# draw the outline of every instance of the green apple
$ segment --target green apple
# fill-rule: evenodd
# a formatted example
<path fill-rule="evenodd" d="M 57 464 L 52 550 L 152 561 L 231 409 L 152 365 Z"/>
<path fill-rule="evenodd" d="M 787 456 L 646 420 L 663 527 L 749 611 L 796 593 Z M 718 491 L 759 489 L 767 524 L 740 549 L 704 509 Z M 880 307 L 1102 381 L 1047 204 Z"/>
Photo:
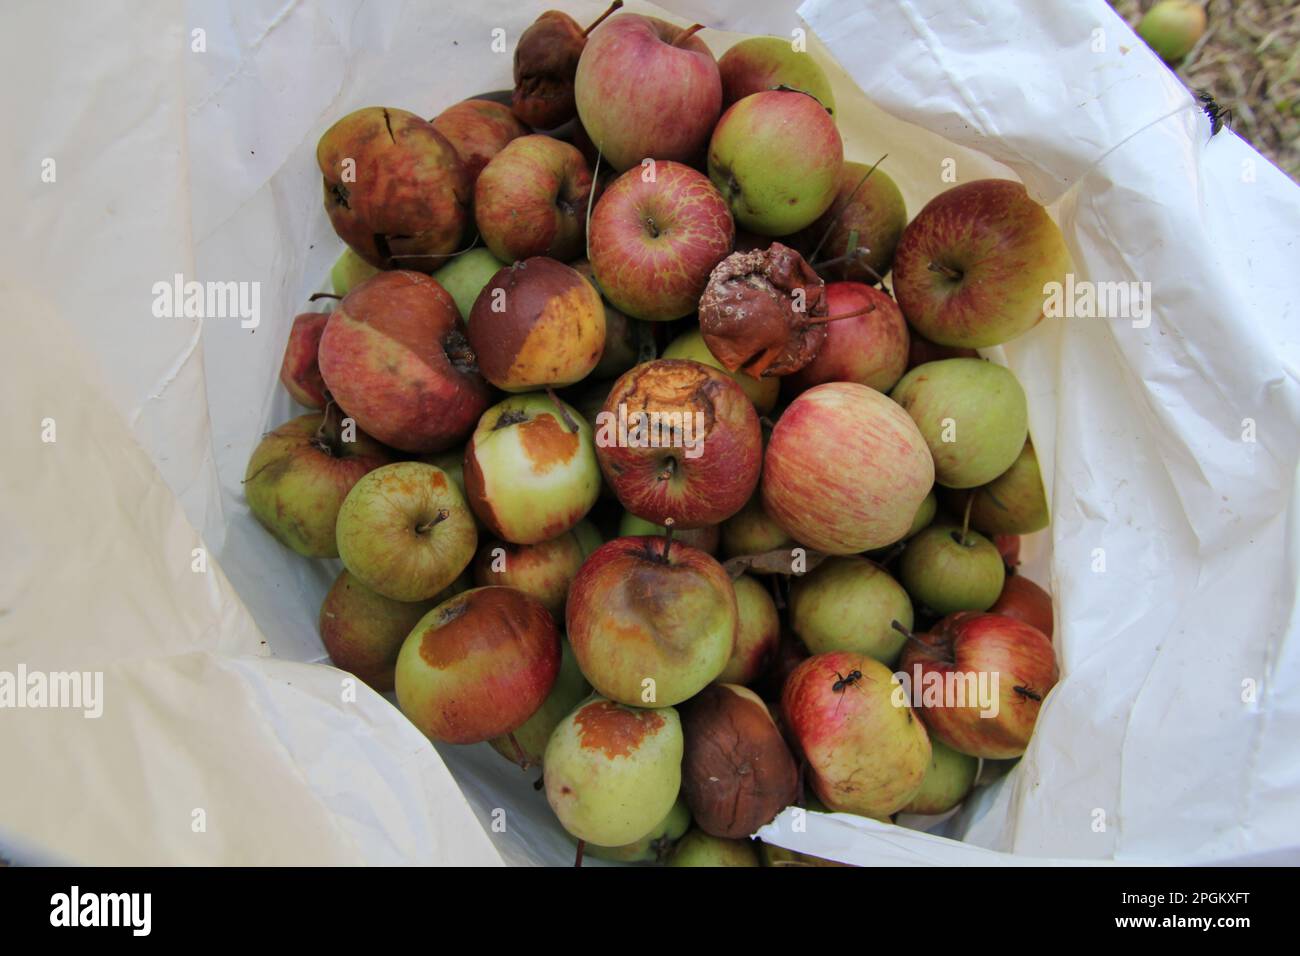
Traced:
<path fill-rule="evenodd" d="M 485 248 L 479 247 L 460 254 L 434 272 L 432 276 L 452 296 L 463 321 L 468 322 L 472 308 L 480 292 L 500 269 L 506 265 Z"/>
<path fill-rule="evenodd" d="M 1009 469 L 1020 453 L 1028 435 L 1027 399 L 1013 373 L 1001 366 L 978 358 L 952 358 L 920 365 L 908 372 L 895 387 L 890 396 L 908 412 L 924 437 L 934 459 L 936 482 L 947 487 L 968 488 L 986 484 Z"/>
<path fill-rule="evenodd" d="M 381 271 L 361 258 L 350 248 L 346 248 L 331 269 L 331 283 L 335 295 L 344 296 L 362 282 Z"/>
<path fill-rule="evenodd" d="M 911 630 L 914 610 L 905 589 L 879 566 L 861 556 L 831 557 L 808 573 L 792 580 L 790 592 L 790 625 L 813 654 L 835 651 L 850 651 L 869 656 L 888 665 L 895 664 L 906 638 L 891 625 L 894 620 Z"/>
<path fill-rule="evenodd" d="M 672 707 L 645 710 L 628 707 L 593 695 L 560 721 L 549 739 L 544 756 L 544 782 L 547 799 L 564 829 L 577 839 L 606 847 L 624 846 L 645 837 L 668 815 L 679 796 L 684 743 L 679 715 Z"/>
<path fill-rule="evenodd" d="M 661 357 L 667 359 L 689 359 L 715 368 L 730 376 L 742 389 L 754 405 L 759 415 L 769 414 L 776 405 L 780 389 L 780 379 L 776 377 L 756 378 L 741 371 L 733 372 L 725 368 L 709 349 L 699 329 L 694 328 L 677 337 L 665 348 Z"/>
<path fill-rule="evenodd" d="M 1008 534 L 1013 535 L 1029 534 L 1047 528 L 1050 518 L 1042 477 L 1032 443 L 1026 442 L 1020 454 L 1010 468 L 989 483 L 967 493 L 972 496 L 970 519 L 971 526 L 988 535 Z M 966 493 L 953 493 L 947 506 L 955 513 L 963 513 L 966 502 Z"/>
<path fill-rule="evenodd" d="M 583 552 L 584 559 L 600 547 L 605 542 L 599 530 L 592 522 L 585 520 L 578 523 L 573 530 L 578 540 Z"/>
<path fill-rule="evenodd" d="M 922 502 L 917 511 L 906 537 L 910 538 L 929 525 L 934 519 L 937 513 L 938 504 L 936 494 L 932 490 Z"/>
<path fill-rule="evenodd" d="M 537 392 L 512 396 L 484 412 L 465 450 L 464 473 L 468 499 L 476 517 L 497 537 L 515 544 L 534 544 L 550 540 L 573 528 L 588 513 L 600 495 L 601 477 L 591 427 L 579 411 L 545 393 Z"/>
<path fill-rule="evenodd" d="M 931 762 L 920 790 L 908 805 L 901 809 L 901 813 L 933 815 L 945 813 L 957 806 L 969 793 L 973 786 L 979 766 L 979 758 L 960 753 L 932 737 L 931 742 L 932 747 Z"/>
<path fill-rule="evenodd" d="M 750 94 L 782 87 L 801 91 L 817 98 L 829 113 L 834 113 L 835 102 L 830 82 L 820 64 L 805 50 L 796 50 L 791 39 L 773 36 L 754 36 L 736 43 L 717 61 L 723 85 L 723 109 Z"/>
<path fill-rule="evenodd" d="M 792 546 L 794 541 L 777 522 L 768 516 L 762 505 L 761 495 L 756 493 L 739 512 L 721 524 L 721 546 L 723 557 L 730 558 L 745 555 L 761 554 L 775 549 Z"/>
<path fill-rule="evenodd" d="M 966 531 L 964 537 L 960 525 L 944 522 L 933 524 L 909 540 L 903 552 L 898 569 L 901 582 L 914 600 L 940 616 L 964 610 L 985 611 L 996 602 L 1003 588 L 1005 568 L 1000 552 L 988 539 L 974 531 Z"/>
<path fill-rule="evenodd" d="M 663 863 L 667 861 L 675 844 L 689 829 L 691 822 L 690 812 L 683 800 L 679 798 L 664 820 L 643 837 L 629 844 L 618 847 L 605 847 L 588 843 L 585 849 L 587 855 L 601 859 L 620 862 L 640 862 Z"/>
<path fill-rule="evenodd" d="M 508 735 L 494 738 L 488 742 L 499 754 L 524 769 L 542 765 L 546 746 L 556 726 L 583 700 L 591 693 L 591 688 L 581 673 L 568 641 L 563 639 L 559 673 L 549 694 L 541 706 L 520 726 Z"/>
<path fill-rule="evenodd" d="M 736 641 L 730 660 L 716 680 L 717 683 L 749 685 L 764 674 L 776 656 L 780 639 L 781 621 L 773 599 L 766 586 L 749 574 L 743 574 L 732 581 L 737 603 L 737 620 Z"/>
<path fill-rule="evenodd" d="M 419 462 L 399 462 L 371 471 L 354 485 L 339 510 L 336 531 L 339 555 L 349 571 L 370 588 L 397 601 L 427 601 L 452 584 L 472 560 L 479 536 L 470 510 L 454 482 L 441 469 Z"/>
<path fill-rule="evenodd" d="M 831 116 L 816 98 L 800 91 L 772 90 L 750 94 L 729 107 L 718 121 L 709 144 L 707 163 L 709 177 L 722 195 L 739 226 L 764 236 L 787 236 L 809 226 L 827 210 L 836 196 L 843 158 L 842 140 Z"/>
<path fill-rule="evenodd" d="M 745 839 L 727 839 L 712 836 L 699 829 L 694 829 L 678 842 L 668 865 L 675 867 L 761 867 L 758 851 L 753 841 Z"/>
<path fill-rule="evenodd" d="M 1162 0 L 1149 9 L 1137 25 L 1136 32 L 1166 63 L 1175 64 L 1184 58 L 1195 46 L 1205 32 L 1207 20 L 1203 2 L 1196 0 Z"/>

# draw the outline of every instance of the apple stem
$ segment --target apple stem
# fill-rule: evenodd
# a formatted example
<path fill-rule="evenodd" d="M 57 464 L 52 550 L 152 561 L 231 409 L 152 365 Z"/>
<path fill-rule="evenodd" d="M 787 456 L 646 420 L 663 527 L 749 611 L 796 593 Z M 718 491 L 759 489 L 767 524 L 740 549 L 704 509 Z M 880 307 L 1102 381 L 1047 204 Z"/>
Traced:
<path fill-rule="evenodd" d="M 963 278 L 963 273 L 941 263 L 931 261 L 928 265 L 929 270 L 943 275 L 950 280 L 954 281 L 958 281 Z"/>
<path fill-rule="evenodd" d="M 974 498 L 974 493 L 968 493 L 965 507 L 962 527 L 960 544 L 964 547 L 969 546 L 966 539 L 969 528 L 970 515 Z"/>
<path fill-rule="evenodd" d="M 893 619 L 890 626 L 904 635 L 907 640 L 930 656 L 937 657 L 948 663 L 955 663 L 955 659 L 941 654 L 938 648 L 920 640 L 914 633 L 902 625 L 898 620 Z"/>
<path fill-rule="evenodd" d="M 577 848 L 574 866 L 576 868 L 581 868 L 583 861 L 583 857 L 585 846 L 585 840 L 580 839 L 577 844 Z"/>
<path fill-rule="evenodd" d="M 589 191 L 586 215 L 584 226 L 584 243 L 588 262 L 590 262 L 590 225 L 592 214 L 595 194 L 597 190 L 598 175 L 602 158 L 602 147 L 597 144 L 597 158 L 593 168 L 591 180 L 592 186 Z M 592 277 L 594 283 L 595 278 L 593 270 Z"/>
<path fill-rule="evenodd" d="M 434 518 L 423 524 L 416 526 L 415 531 L 419 534 L 423 534 L 433 529 L 436 525 L 449 518 L 450 514 L 448 509 L 440 509 Z"/>
<path fill-rule="evenodd" d="M 315 302 L 321 299 L 341 300 L 344 297 L 331 293 L 319 292 L 309 296 L 309 302 Z"/>
<path fill-rule="evenodd" d="M 885 154 L 872 165 L 859 181 L 849 196 L 829 223 L 821 238 L 809 257 L 809 261 L 815 259 L 841 217 L 855 198 L 858 192 L 879 165 L 889 154 Z M 826 265 L 831 263 L 822 263 Z"/>
<path fill-rule="evenodd" d="M 678 46 L 690 37 L 699 31 L 704 29 L 704 25 L 697 23 L 685 29 L 672 41 L 672 46 Z"/>
<path fill-rule="evenodd" d="M 664 536 L 665 540 L 662 556 L 663 562 L 668 563 L 669 559 L 669 551 L 671 546 L 675 520 L 670 517 L 665 519 L 665 532 Z"/>
<path fill-rule="evenodd" d="M 876 307 L 874 302 L 866 307 L 847 313 L 817 317 L 813 317 L 806 320 L 805 325 L 825 324 L 830 322 L 853 317 L 869 313 L 875 311 Z"/>
<path fill-rule="evenodd" d="M 530 761 L 515 736 L 514 732 L 509 732 L 507 737 L 516 754 L 517 762 L 523 770 L 527 770 L 530 765 Z"/>
<path fill-rule="evenodd" d="M 546 390 L 547 394 L 555 405 L 561 419 L 571 433 L 577 433 L 580 429 L 578 425 L 567 412 L 552 386 L 548 386 Z"/>
<path fill-rule="evenodd" d="M 610 7 L 598 18 L 587 27 L 583 32 L 583 37 L 587 36 L 608 17 L 623 6 L 623 0 L 614 0 Z"/>
<path fill-rule="evenodd" d="M 338 457 L 340 450 L 340 444 L 341 408 L 328 396 L 321 422 L 313 438 L 313 444 L 320 450 L 334 457 Z"/>

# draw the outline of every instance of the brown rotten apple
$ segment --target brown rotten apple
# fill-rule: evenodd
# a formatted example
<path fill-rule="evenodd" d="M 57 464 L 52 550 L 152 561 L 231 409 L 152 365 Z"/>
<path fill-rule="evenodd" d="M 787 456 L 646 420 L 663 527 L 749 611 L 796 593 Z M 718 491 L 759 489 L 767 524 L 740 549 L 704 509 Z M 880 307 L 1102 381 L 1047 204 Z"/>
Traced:
<path fill-rule="evenodd" d="M 338 557 L 335 531 L 336 518 L 346 497 L 357 481 L 390 460 L 387 449 L 360 432 L 353 441 L 344 441 L 338 407 L 330 404 L 325 414 L 309 414 L 290 420 L 266 435 L 251 456 L 244 480 L 244 493 L 253 515 L 283 544 L 305 557 Z"/>
<path fill-rule="evenodd" d="M 469 341 L 484 376 L 495 386 L 511 393 L 572 384 L 586 378 L 603 354 L 605 338 L 605 314 L 602 299 L 590 282 L 570 266 L 539 255 L 498 271 L 478 295 L 469 322 Z"/>
<path fill-rule="evenodd" d="M 756 487 L 761 467 L 762 441 L 757 414 L 743 390 L 726 373 L 690 360 L 663 359 L 634 366 L 615 383 L 596 422 L 596 451 L 604 476 L 625 508 L 633 514 L 655 524 L 691 529 L 717 524 L 741 510 Z"/>
<path fill-rule="evenodd" d="M 567 261 L 581 255 L 584 249 L 585 223 L 593 181 L 585 160 L 576 147 L 548 136 L 530 135 L 513 140 L 487 163 L 475 186 L 475 220 L 485 244 L 497 258 L 507 263 L 539 255 Z"/>
<path fill-rule="evenodd" d="M 416 453 L 439 451 L 463 441 L 489 402 L 489 391 L 475 365 L 454 300 L 435 280 L 416 272 L 400 270 L 380 273 L 350 291 L 331 315 L 320 341 L 319 360 L 323 379 L 333 397 L 364 431 L 395 448 Z"/>
<path fill-rule="evenodd" d="M 317 148 L 317 162 L 323 176 L 325 208 L 338 235 L 364 260 L 377 268 L 435 268 L 439 258 L 456 250 L 470 218 L 471 179 L 454 146 L 429 123 L 414 114 L 398 109 L 374 107 L 356 111 L 336 122 L 322 137 Z"/>
<path fill-rule="evenodd" d="M 698 828 L 713 836 L 735 839 L 747 838 L 795 801 L 800 790 L 797 767 L 784 740 L 762 700 L 753 692 L 736 684 L 712 684 L 682 706 L 681 713 L 685 745 L 682 768 L 682 792 Z"/>
<path fill-rule="evenodd" d="M 1029 743 L 1043 699 L 1057 682 L 1059 674 L 1051 642 L 1041 631 L 1019 620 L 991 613 L 962 612 L 943 619 L 932 633 L 918 635 L 906 645 L 899 666 L 912 683 L 912 699 L 921 703 L 920 713 L 932 734 L 951 748 L 968 755 L 988 759 L 1021 757 Z M 981 699 L 980 687 L 986 691 L 986 699 Z"/>
<path fill-rule="evenodd" d="M 397 660 L 395 685 L 399 706 L 416 727 L 433 740 L 459 744 L 477 743 L 507 734 L 524 724 L 544 703 L 556 680 L 561 660 L 561 639 L 555 621 L 538 600 L 511 587 L 488 587 L 469 590 L 447 600 L 425 616 L 405 640 Z"/>
<path fill-rule="evenodd" d="M 934 481 L 934 464 L 923 436 L 907 413 L 883 394 L 856 383 L 831 383 L 811 388 L 792 402 L 775 425 L 765 455 L 762 488 L 763 509 L 801 544 L 833 554 L 851 554 L 889 545 L 905 536 Z"/>
<path fill-rule="evenodd" d="M 829 809 L 879 818 L 893 814 L 908 804 L 920 789 L 931 760 L 931 748 L 926 729 L 907 701 L 899 699 L 897 682 L 887 666 L 871 658 L 844 650 L 813 656 L 798 666 L 785 681 L 781 705 L 783 719 L 807 762 L 810 783 L 817 796 Z"/>
<path fill-rule="evenodd" d="M 616 0 L 609 9 L 585 30 L 566 13 L 555 10 L 546 11 L 523 32 L 515 49 L 513 65 L 514 88 L 511 107 L 515 116 L 531 127 L 542 130 L 556 129 L 576 116 L 574 96 L 574 79 L 579 59 L 592 30 L 623 4 L 621 0 Z"/>
<path fill-rule="evenodd" d="M 581 55 L 575 77 L 575 97 L 578 114 L 589 136 L 615 170 L 626 170 L 647 158 L 691 162 L 702 152 L 721 110 L 722 88 L 718 66 L 707 46 L 695 34 L 700 25 L 684 28 L 653 17 L 621 13 L 593 32 Z"/>
<path fill-rule="evenodd" d="M 513 140 L 526 135 L 528 131 L 505 105 L 486 99 L 469 99 L 450 106 L 431 121 L 432 126 L 450 142 L 465 166 L 471 184 L 475 183 L 484 167 Z"/>
<path fill-rule="evenodd" d="M 732 251 L 735 226 L 725 201 L 705 175 L 677 162 L 658 161 L 651 167 L 634 169 L 622 175 L 605 191 L 593 210 L 588 239 L 591 268 L 603 294 L 616 308 L 635 318 L 654 321 L 674 320 L 693 313 L 715 266 Z"/>
<path fill-rule="evenodd" d="M 932 199 L 906 228 L 896 251 L 893 267 L 894 290 L 905 317 L 922 336 L 939 345 L 979 348 L 1002 344 L 1034 327 L 1043 317 L 1046 284 L 1063 281 L 1071 261 L 1060 231 L 1042 206 L 1030 198 L 1021 184 L 1007 180 L 985 179 L 959 185 Z"/>
<path fill-rule="evenodd" d="M 702 551 L 660 536 L 615 538 L 595 551 L 582 566 L 570 589 L 566 612 L 568 636 L 582 671 L 599 694 L 628 705 L 662 708 L 687 700 L 718 677 L 732 656 L 737 626 L 737 604 L 731 580 L 720 564 Z"/>

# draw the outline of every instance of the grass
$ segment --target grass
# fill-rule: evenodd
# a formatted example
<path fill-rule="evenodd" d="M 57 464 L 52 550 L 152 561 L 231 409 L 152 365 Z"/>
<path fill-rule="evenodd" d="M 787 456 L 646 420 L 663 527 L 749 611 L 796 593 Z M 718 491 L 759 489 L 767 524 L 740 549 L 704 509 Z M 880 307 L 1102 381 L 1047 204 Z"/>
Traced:
<path fill-rule="evenodd" d="M 1223 108 L 1232 112 L 1231 128 L 1294 180 L 1300 183 L 1300 5 L 1294 0 L 1207 0 L 1207 31 L 1190 54 L 1173 68 L 1190 89 L 1209 91 Z M 1111 0 L 1113 8 L 1133 27 L 1156 0 Z"/>

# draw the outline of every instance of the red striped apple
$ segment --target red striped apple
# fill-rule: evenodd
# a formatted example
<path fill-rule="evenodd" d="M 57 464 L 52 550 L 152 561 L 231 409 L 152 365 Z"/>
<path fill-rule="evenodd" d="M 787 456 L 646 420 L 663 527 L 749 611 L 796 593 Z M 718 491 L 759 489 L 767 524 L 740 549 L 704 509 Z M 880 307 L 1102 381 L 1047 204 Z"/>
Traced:
<path fill-rule="evenodd" d="M 475 186 L 475 220 L 485 244 L 497 258 L 507 263 L 540 255 L 566 261 L 581 255 L 585 247 L 585 224 L 593 180 L 584 158 L 575 146 L 545 135 L 527 135 L 511 141 L 487 163 Z"/>
<path fill-rule="evenodd" d="M 470 99 L 452 105 L 430 121 L 432 126 L 449 141 L 464 164 L 471 184 L 475 183 L 485 166 L 513 140 L 526 135 L 528 131 L 518 120 L 507 106 L 490 100 Z"/>
<path fill-rule="evenodd" d="M 808 547 L 834 554 L 852 554 L 888 545 L 904 537 L 934 481 L 934 463 L 919 429 L 903 409 L 876 390 L 854 383 L 832 383 L 813 387 L 792 402 L 775 425 L 766 451 L 762 483 L 763 509 L 795 539 Z"/>

